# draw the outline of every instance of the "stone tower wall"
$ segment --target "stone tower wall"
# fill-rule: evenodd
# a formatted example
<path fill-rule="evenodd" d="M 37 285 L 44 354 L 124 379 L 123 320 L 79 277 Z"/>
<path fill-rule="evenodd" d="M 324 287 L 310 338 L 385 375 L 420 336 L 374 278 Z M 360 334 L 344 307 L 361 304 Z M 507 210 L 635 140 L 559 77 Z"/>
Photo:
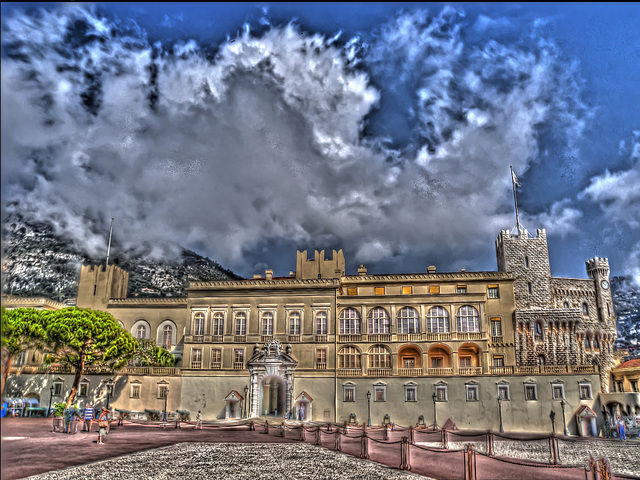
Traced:
<path fill-rule="evenodd" d="M 100 264 L 99 266 L 82 266 L 81 268 L 76 307 L 82 308 L 89 308 L 97 310 L 106 310 L 110 298 L 126 298 L 128 286 L 129 273 L 122 269 L 114 265 L 105 266 Z"/>

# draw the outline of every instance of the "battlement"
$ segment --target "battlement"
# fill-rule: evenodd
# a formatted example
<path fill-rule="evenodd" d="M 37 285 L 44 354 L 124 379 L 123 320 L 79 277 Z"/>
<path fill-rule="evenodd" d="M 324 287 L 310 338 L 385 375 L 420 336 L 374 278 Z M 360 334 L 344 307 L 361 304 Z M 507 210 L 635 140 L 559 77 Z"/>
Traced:
<path fill-rule="evenodd" d="M 107 306 L 109 298 L 125 298 L 127 293 L 129 273 L 115 265 L 90 265 L 81 267 L 78 290 L 77 307 L 105 310 Z"/>
<path fill-rule="evenodd" d="M 318 251 L 316 249 L 314 259 L 308 259 L 306 250 L 301 252 L 297 250 L 296 269 L 296 279 L 339 278 L 345 274 L 345 262 L 344 255 L 342 250 L 337 251 L 333 250 L 331 259 L 325 259 L 325 254 L 324 250 Z"/>

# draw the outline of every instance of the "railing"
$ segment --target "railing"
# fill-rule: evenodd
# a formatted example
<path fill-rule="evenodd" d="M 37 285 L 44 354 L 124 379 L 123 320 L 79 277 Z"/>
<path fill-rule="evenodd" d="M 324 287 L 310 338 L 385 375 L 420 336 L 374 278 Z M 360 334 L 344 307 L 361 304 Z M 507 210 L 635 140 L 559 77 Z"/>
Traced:
<path fill-rule="evenodd" d="M 482 339 L 482 333 L 478 332 L 458 332 L 457 335 L 457 339 L 460 340 L 478 340 Z"/>
<path fill-rule="evenodd" d="M 491 374 L 502 375 L 513 375 L 514 371 L 514 367 L 512 366 L 490 366 L 490 372 Z"/>
<path fill-rule="evenodd" d="M 301 340 L 301 336 L 300 334 L 297 334 L 293 335 L 288 335 L 288 341 L 291 342 L 300 342 Z"/>
<path fill-rule="evenodd" d="M 459 367 L 458 372 L 459 375 L 464 376 L 477 376 L 482 374 L 482 367 L 476 366 L 472 367 Z"/>
<path fill-rule="evenodd" d="M 450 367 L 441 367 L 437 368 L 428 368 L 426 373 L 430 376 L 449 376 L 453 375 L 453 369 Z"/>
<path fill-rule="evenodd" d="M 223 341 L 223 335 L 212 335 L 211 338 L 211 342 L 216 343 L 222 343 Z"/>
<path fill-rule="evenodd" d="M 180 369 L 175 367 L 138 367 L 130 366 L 123 369 L 122 373 L 136 375 L 175 375 L 180 373 Z"/>
<path fill-rule="evenodd" d="M 494 343 L 504 343 L 504 340 L 502 336 L 491 336 L 491 342 Z"/>
<path fill-rule="evenodd" d="M 424 337 L 424 334 L 420 333 L 413 333 L 409 334 L 405 333 L 398 333 L 397 336 L 398 341 L 404 342 L 411 341 L 422 341 Z"/>
<path fill-rule="evenodd" d="M 83 370 L 83 374 L 103 374 L 107 375 L 113 373 L 113 369 L 103 366 L 85 366 Z"/>
<path fill-rule="evenodd" d="M 392 369 L 390 368 L 371 368 L 367 369 L 367 376 L 378 377 L 390 377 L 392 374 Z"/>
<path fill-rule="evenodd" d="M 567 365 L 542 365 L 541 368 L 541 373 L 568 373 L 568 369 L 569 370 Z"/>
<path fill-rule="evenodd" d="M 368 337 L 368 341 L 371 342 L 390 342 L 391 340 L 391 334 L 369 334 Z"/>
<path fill-rule="evenodd" d="M 212 369 L 217 370 L 221 369 L 221 362 L 211 362 L 210 367 Z"/>
<path fill-rule="evenodd" d="M 318 370 L 325 370 L 327 369 L 327 365 L 326 362 L 317 362 L 315 365 L 315 369 Z"/>
<path fill-rule="evenodd" d="M 192 361 L 191 364 L 191 368 L 194 369 L 201 369 L 202 367 L 202 361 Z"/>
<path fill-rule="evenodd" d="M 599 369 L 597 365 L 570 365 L 572 372 L 577 373 L 598 373 Z"/>
<path fill-rule="evenodd" d="M 422 374 L 422 368 L 398 368 L 398 375 L 401 376 L 407 376 L 411 377 L 416 376 L 421 376 Z"/>
<path fill-rule="evenodd" d="M 362 341 L 362 335 L 360 334 L 340 334 L 338 337 L 338 341 L 341 342 L 358 342 Z"/>
<path fill-rule="evenodd" d="M 234 362 L 233 365 L 233 369 L 237 370 L 241 370 L 244 369 L 244 362 Z"/>
<path fill-rule="evenodd" d="M 234 342 L 237 343 L 245 343 L 246 341 L 246 335 L 234 335 Z"/>
<path fill-rule="evenodd" d="M 353 369 L 347 368 L 339 368 L 337 372 L 337 376 L 342 377 L 357 377 L 362 376 L 362 369 L 360 368 Z"/>
<path fill-rule="evenodd" d="M 272 335 L 260 335 L 261 343 L 266 343 L 274 339 L 274 336 Z"/>
<path fill-rule="evenodd" d="M 516 366 L 515 369 L 515 373 L 518 374 L 532 374 L 541 373 L 540 371 L 540 367 L 538 366 Z"/>
<path fill-rule="evenodd" d="M 450 333 L 426 333 L 425 336 L 425 340 L 428 341 L 448 341 L 452 339 L 452 334 Z"/>
<path fill-rule="evenodd" d="M 328 339 L 328 335 L 324 334 L 322 335 L 316 334 L 315 337 L 315 341 L 318 342 L 326 343 Z"/>

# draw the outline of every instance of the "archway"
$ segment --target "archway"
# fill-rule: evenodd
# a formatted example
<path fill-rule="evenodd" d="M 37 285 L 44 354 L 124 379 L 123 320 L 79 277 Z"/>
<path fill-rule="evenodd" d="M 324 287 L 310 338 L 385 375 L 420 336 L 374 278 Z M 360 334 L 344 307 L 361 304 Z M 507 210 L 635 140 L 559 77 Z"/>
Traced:
<path fill-rule="evenodd" d="M 266 416 L 282 416 L 285 412 L 286 407 L 285 402 L 285 384 L 282 378 L 275 376 L 267 376 L 261 381 L 260 396 L 260 413 Z"/>

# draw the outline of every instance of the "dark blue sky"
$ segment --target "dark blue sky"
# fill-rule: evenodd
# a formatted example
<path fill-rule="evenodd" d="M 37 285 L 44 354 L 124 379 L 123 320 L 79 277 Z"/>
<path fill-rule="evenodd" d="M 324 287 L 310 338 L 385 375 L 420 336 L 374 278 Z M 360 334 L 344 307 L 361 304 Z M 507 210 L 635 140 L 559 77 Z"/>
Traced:
<path fill-rule="evenodd" d="M 89 250 L 100 254 L 109 219 L 116 216 L 116 235 L 124 245 L 158 256 L 172 255 L 172 241 L 189 247 L 246 276 L 268 267 L 285 276 L 295 265 L 295 248 L 344 248 L 349 270 L 364 262 L 371 272 L 423 271 L 431 263 L 441 270 L 495 270 L 493 242 L 500 230 L 515 226 L 509 169 L 512 164 L 523 186 L 519 193 L 520 221 L 527 229 L 547 228 L 553 275 L 584 277 L 584 260 L 595 255 L 610 257 L 613 274 L 631 274 L 640 280 L 640 147 L 637 133 L 640 129 L 640 6 L 636 4 L 493 4 L 178 3 L 6 4 L 2 4 L 2 161 L 3 215 L 17 209 L 35 218 L 49 220 Z"/>

